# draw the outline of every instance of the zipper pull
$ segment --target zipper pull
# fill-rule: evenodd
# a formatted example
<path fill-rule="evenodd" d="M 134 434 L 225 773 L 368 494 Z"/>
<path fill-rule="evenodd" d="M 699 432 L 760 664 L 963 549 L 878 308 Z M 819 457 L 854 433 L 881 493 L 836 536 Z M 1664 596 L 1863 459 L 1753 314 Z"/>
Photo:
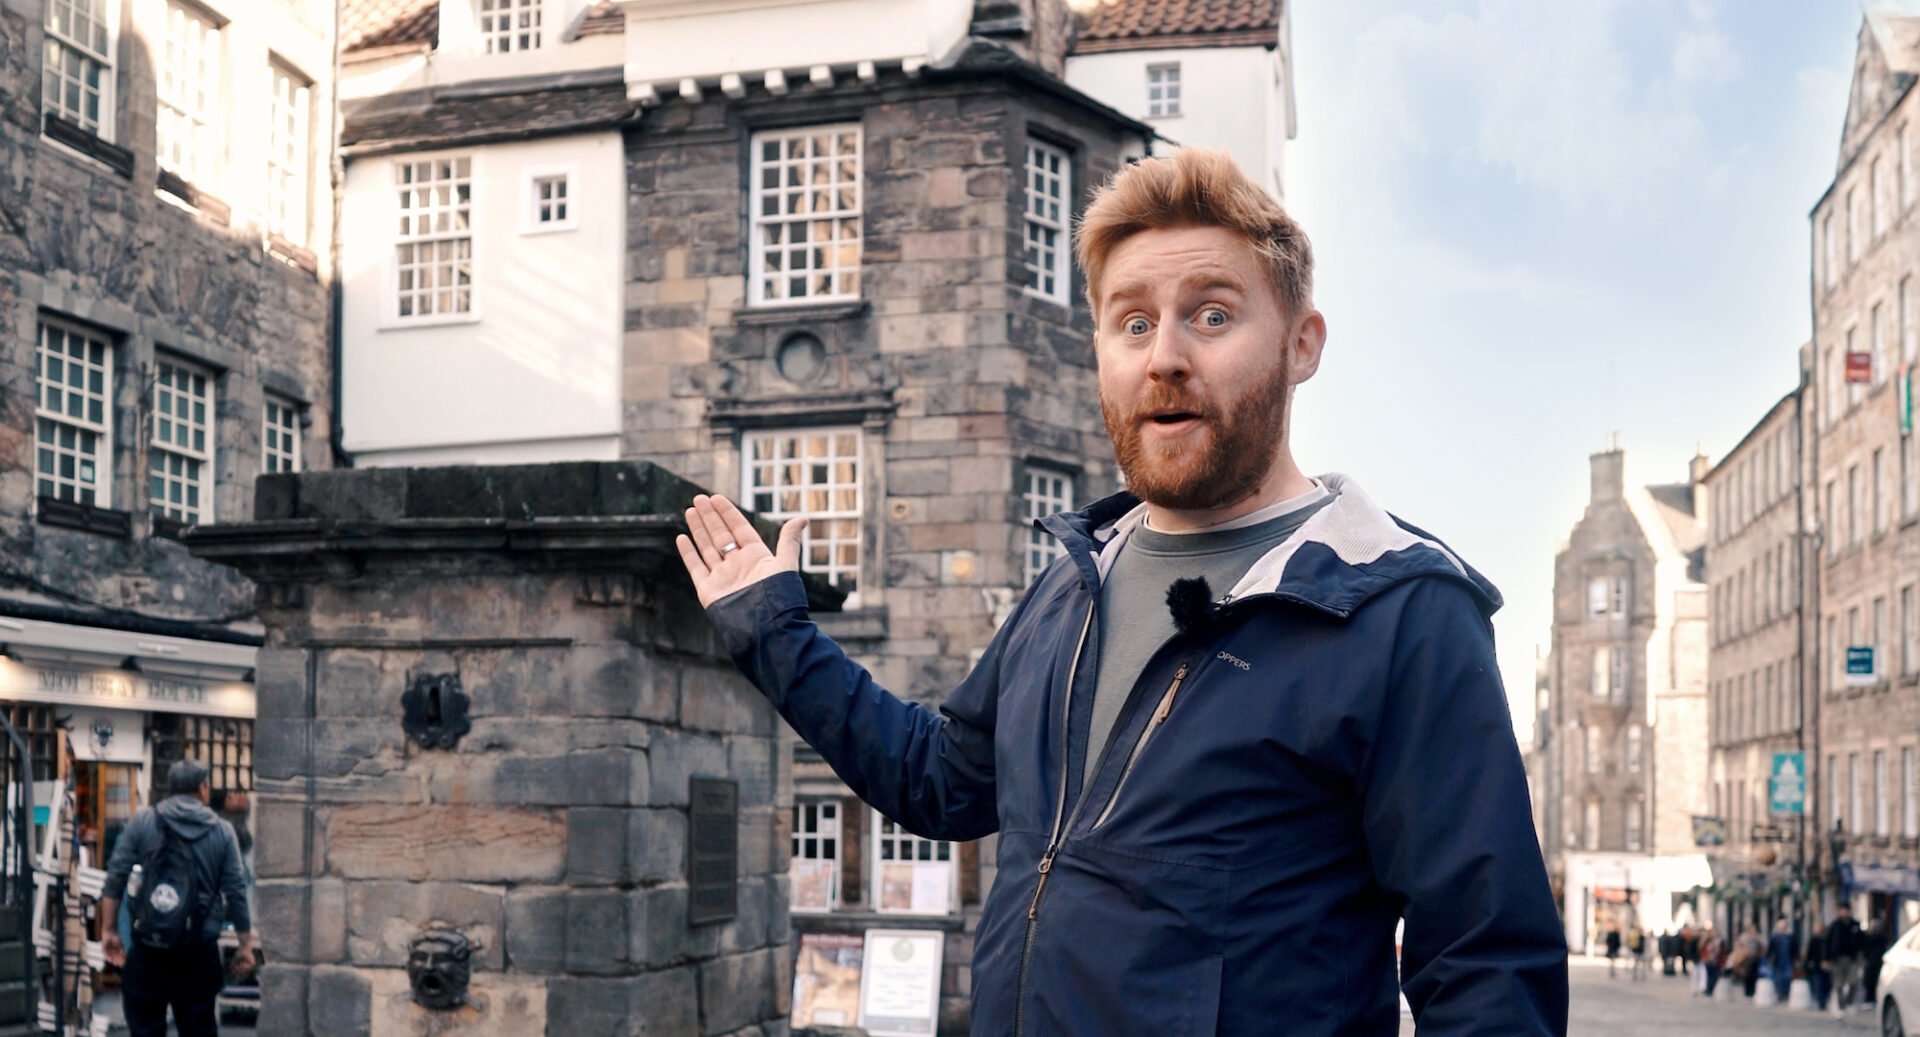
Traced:
<path fill-rule="evenodd" d="M 1036 919 L 1038 905 L 1048 879 L 1054 859 L 1058 851 L 1058 846 L 1049 848 L 1039 863 L 1038 868 L 1039 877 L 1029 910 L 1028 917 L 1030 921 Z"/>
<path fill-rule="evenodd" d="M 1175 696 L 1188 672 L 1188 665 L 1183 663 L 1180 667 L 1154 716 L 1152 722 L 1155 726 L 1164 723 L 1170 712 Z"/>

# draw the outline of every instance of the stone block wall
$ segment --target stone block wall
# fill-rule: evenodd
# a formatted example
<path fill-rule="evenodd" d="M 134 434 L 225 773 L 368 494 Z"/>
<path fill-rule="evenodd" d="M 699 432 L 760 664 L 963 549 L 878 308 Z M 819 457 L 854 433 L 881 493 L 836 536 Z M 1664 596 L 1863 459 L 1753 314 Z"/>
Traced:
<path fill-rule="evenodd" d="M 720 652 L 669 542 L 694 487 L 643 463 L 486 469 L 385 469 L 267 478 L 261 488 L 262 523 L 201 529 L 188 537 L 199 554 L 237 566 L 258 582 L 268 641 L 259 656 L 257 922 L 267 954 L 261 1032 L 278 1034 L 671 1035 L 678 1037 L 784 1034 L 791 986 L 785 844 L 775 836 L 792 779 L 774 736 L 774 713 Z M 689 918 L 689 784 L 695 776 L 737 781 L 737 905 L 731 920 L 695 925 Z M 472 1005 L 439 1013 L 414 1003 L 405 969 L 412 941 L 428 928 L 455 928 L 474 942 Z M 425 748 L 403 731 L 401 701 L 412 674 L 456 674 L 471 703 L 471 729 L 449 749 Z"/>
<path fill-rule="evenodd" d="M 213 514 L 221 521 L 246 517 L 253 481 L 262 469 L 262 409 L 267 391 L 304 407 L 303 462 L 309 469 L 330 466 L 330 266 L 326 248 L 274 248 L 242 191 L 266 180 L 266 170 L 241 161 L 239 142 L 261 139 L 268 124 L 259 89 L 222 91 L 209 115 L 235 154 L 225 184 L 195 184 L 212 196 L 197 208 L 160 188 L 155 148 L 157 41 L 149 39 L 148 5 L 117 3 L 113 69 L 102 137 L 125 156 L 124 168 L 89 156 L 43 133 L 42 78 L 47 0 L 12 0 L 0 5 L 0 544 L 9 585 L 67 605 L 84 604 L 179 619 L 225 618 L 248 613 L 252 589 L 232 572 L 194 561 L 172 538 L 150 536 L 147 447 L 156 352 L 197 364 L 215 375 Z M 110 507 L 130 514 L 130 536 L 53 527 L 33 518 L 39 324 L 49 317 L 100 332 L 113 342 Z M 312 80 L 308 242 L 325 243 L 332 227 L 326 165 L 331 133 L 332 22 L 312 4 L 221 1 L 207 6 L 224 20 L 221 67 L 235 84 L 263 82 L 270 52 Z"/>

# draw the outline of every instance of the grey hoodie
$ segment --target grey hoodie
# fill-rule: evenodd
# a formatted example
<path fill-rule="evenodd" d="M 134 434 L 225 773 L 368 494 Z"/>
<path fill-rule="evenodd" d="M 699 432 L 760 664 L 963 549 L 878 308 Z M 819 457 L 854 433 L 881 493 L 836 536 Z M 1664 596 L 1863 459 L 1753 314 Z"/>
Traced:
<path fill-rule="evenodd" d="M 102 897 L 123 900 L 131 871 L 161 845 L 163 823 L 176 837 L 190 842 L 198 868 L 198 878 L 224 900 L 224 914 L 217 905 L 208 915 L 203 932 L 207 939 L 217 938 L 223 920 L 231 922 L 238 933 L 250 932 L 251 921 L 242 856 L 233 827 L 192 794 L 176 794 L 162 801 L 156 808 L 142 809 L 122 833 L 109 862 Z"/>

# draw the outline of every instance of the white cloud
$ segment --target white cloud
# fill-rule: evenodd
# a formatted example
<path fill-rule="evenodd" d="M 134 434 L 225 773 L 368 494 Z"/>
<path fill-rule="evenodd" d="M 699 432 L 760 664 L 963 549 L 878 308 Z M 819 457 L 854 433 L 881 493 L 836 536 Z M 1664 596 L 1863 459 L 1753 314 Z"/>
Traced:
<path fill-rule="evenodd" d="M 1689 12 L 1604 0 L 1575 4 L 1541 4 L 1532 0 L 1479 0 L 1471 10 L 1430 17 L 1401 14 L 1379 20 L 1362 31 L 1357 48 L 1353 87 L 1355 124 L 1390 135 L 1401 154 L 1465 147 L 1479 161 L 1505 170 L 1517 184 L 1548 193 L 1567 205 L 1623 210 L 1641 204 L 1666 177 L 1700 177 L 1705 132 L 1695 109 L 1701 94 L 1736 77 L 1742 64 L 1730 40 L 1715 27 L 1710 6 L 1696 3 Z M 1637 65 L 1623 26 L 1627 16 L 1686 19 L 1672 31 L 1671 51 L 1653 68 Z"/>

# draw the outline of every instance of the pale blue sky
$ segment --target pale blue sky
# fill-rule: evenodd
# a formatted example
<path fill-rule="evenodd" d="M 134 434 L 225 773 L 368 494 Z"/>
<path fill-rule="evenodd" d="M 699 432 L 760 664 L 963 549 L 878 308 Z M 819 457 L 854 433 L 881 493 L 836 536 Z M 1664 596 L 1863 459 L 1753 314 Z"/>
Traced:
<path fill-rule="evenodd" d="M 1796 380 L 1796 350 L 1810 335 L 1807 213 L 1831 180 L 1862 7 L 1841 0 L 1308 0 L 1294 7 L 1299 133 L 1288 154 L 1288 202 L 1316 243 L 1319 303 L 1331 327 L 1323 369 L 1296 397 L 1295 452 L 1306 470 L 1350 473 L 1386 507 L 1442 537 L 1500 587 L 1508 604 L 1495 620 L 1503 672 L 1515 702 L 1529 701 L 1535 648 L 1549 641 L 1553 555 L 1587 501 L 1587 457 L 1618 431 L 1637 482 L 1680 482 L 1697 444 L 1717 461 Z"/>

